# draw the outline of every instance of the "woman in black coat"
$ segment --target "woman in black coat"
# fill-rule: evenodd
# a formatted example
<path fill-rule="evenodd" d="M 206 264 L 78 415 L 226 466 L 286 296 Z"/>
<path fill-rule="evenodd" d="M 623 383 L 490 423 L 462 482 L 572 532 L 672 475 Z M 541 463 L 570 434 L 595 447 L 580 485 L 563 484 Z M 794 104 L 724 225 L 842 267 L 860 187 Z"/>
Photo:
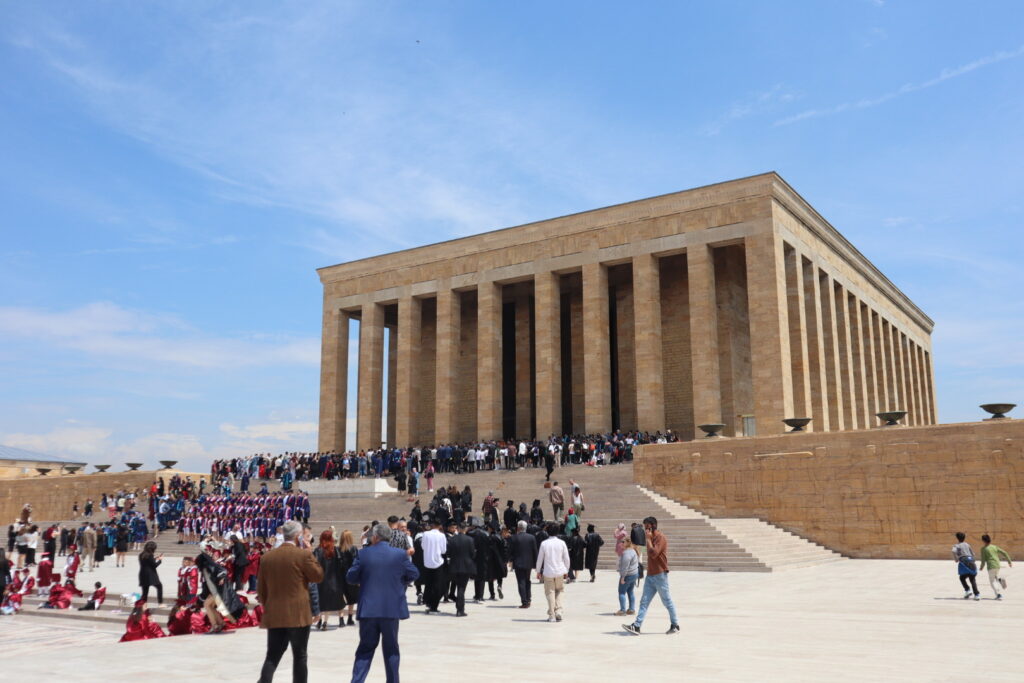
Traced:
<path fill-rule="evenodd" d="M 141 600 L 147 601 L 150 587 L 155 587 L 157 591 L 157 600 L 159 609 L 163 607 L 163 587 L 157 569 L 162 562 L 162 554 L 155 555 L 157 544 L 151 540 L 145 544 L 143 551 L 139 556 L 139 583 L 142 589 Z"/>
<path fill-rule="evenodd" d="M 314 557 L 320 565 L 323 571 L 323 580 L 318 584 L 319 604 L 320 611 L 319 620 L 313 627 L 322 631 L 327 631 L 327 619 L 330 613 L 336 613 L 339 618 L 339 628 L 344 627 L 345 623 L 341 613 L 346 605 L 344 590 L 345 581 L 342 572 L 342 561 L 341 554 L 334 542 L 333 532 L 329 529 L 321 533 L 318 546 L 313 553 Z"/>
<path fill-rule="evenodd" d="M 584 567 L 585 541 L 579 536 L 579 528 L 574 528 L 568 540 L 567 547 L 568 545 L 570 563 L 569 582 L 574 582 L 576 579 L 577 572 L 582 571 Z"/>

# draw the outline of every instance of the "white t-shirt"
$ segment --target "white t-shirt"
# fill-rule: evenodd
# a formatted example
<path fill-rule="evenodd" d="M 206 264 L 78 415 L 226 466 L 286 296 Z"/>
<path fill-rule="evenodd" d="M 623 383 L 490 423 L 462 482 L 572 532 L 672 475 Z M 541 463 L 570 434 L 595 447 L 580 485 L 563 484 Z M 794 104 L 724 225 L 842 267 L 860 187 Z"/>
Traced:
<path fill-rule="evenodd" d="M 423 549 L 424 561 L 424 566 L 429 569 L 436 569 L 442 566 L 443 562 L 443 556 L 447 549 L 447 539 L 443 533 L 436 529 L 431 529 L 423 534 L 421 544 Z"/>

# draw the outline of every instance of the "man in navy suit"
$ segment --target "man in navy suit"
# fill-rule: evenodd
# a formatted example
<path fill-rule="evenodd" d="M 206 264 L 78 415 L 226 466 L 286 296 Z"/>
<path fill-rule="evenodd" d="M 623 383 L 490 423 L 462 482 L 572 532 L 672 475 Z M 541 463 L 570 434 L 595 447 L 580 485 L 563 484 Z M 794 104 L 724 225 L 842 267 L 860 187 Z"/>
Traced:
<path fill-rule="evenodd" d="M 387 525 L 379 524 L 373 527 L 370 536 L 371 545 L 360 552 L 346 575 L 348 583 L 361 585 L 357 613 L 360 629 L 360 641 L 356 651 L 351 683 L 362 683 L 367 677 L 377 645 L 383 638 L 383 651 L 388 683 L 398 683 L 400 657 L 398 641 L 399 620 L 409 618 L 406 587 L 420 576 L 407 552 L 388 545 L 392 531 Z"/>

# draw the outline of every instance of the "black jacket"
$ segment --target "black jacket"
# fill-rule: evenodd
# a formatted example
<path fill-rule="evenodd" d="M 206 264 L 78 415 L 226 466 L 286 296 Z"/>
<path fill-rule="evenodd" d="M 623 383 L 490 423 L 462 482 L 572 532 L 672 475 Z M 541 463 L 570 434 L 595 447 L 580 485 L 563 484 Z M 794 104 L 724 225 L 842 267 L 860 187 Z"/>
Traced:
<path fill-rule="evenodd" d="M 477 571 L 475 556 L 476 551 L 473 539 L 464 534 L 456 534 L 447 540 L 447 556 L 449 560 L 449 571 L 453 574 L 464 574 L 475 576 Z"/>
<path fill-rule="evenodd" d="M 480 528 L 475 528 L 470 531 L 468 535 L 474 542 L 474 554 L 476 565 L 476 578 L 484 580 L 488 580 L 493 578 L 490 570 L 490 559 L 491 545 L 489 536 L 487 532 Z"/>
<path fill-rule="evenodd" d="M 509 539 L 509 555 L 514 569 L 531 569 L 535 568 L 538 555 L 538 544 L 536 538 L 532 535 L 526 532 L 522 532 L 514 535 Z"/>
<path fill-rule="evenodd" d="M 157 585 L 161 584 L 157 571 L 158 566 L 163 562 L 156 559 L 154 555 L 142 553 L 139 557 L 140 566 L 139 573 L 139 582 L 140 586 L 153 585 Z"/>

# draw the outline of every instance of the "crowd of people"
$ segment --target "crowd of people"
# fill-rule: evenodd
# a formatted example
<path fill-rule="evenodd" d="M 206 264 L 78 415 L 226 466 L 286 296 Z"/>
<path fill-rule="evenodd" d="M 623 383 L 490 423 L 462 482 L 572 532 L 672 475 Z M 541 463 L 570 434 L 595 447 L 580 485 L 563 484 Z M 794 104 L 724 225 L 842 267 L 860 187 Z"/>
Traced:
<path fill-rule="evenodd" d="M 242 491 L 247 491 L 252 480 L 279 480 L 284 491 L 290 490 L 296 481 L 366 477 L 399 477 L 404 491 L 406 484 L 415 495 L 420 478 L 427 478 L 429 491 L 434 474 L 441 473 L 463 474 L 483 470 L 534 468 L 581 464 L 596 466 L 631 461 L 633 446 L 649 443 L 664 443 L 679 440 L 669 429 L 667 432 L 615 432 L 611 434 L 567 435 L 541 440 L 507 440 L 433 445 L 426 447 L 388 448 L 362 451 L 268 454 L 258 454 L 230 459 L 215 460 L 211 467 L 212 480 L 239 483 Z"/>

